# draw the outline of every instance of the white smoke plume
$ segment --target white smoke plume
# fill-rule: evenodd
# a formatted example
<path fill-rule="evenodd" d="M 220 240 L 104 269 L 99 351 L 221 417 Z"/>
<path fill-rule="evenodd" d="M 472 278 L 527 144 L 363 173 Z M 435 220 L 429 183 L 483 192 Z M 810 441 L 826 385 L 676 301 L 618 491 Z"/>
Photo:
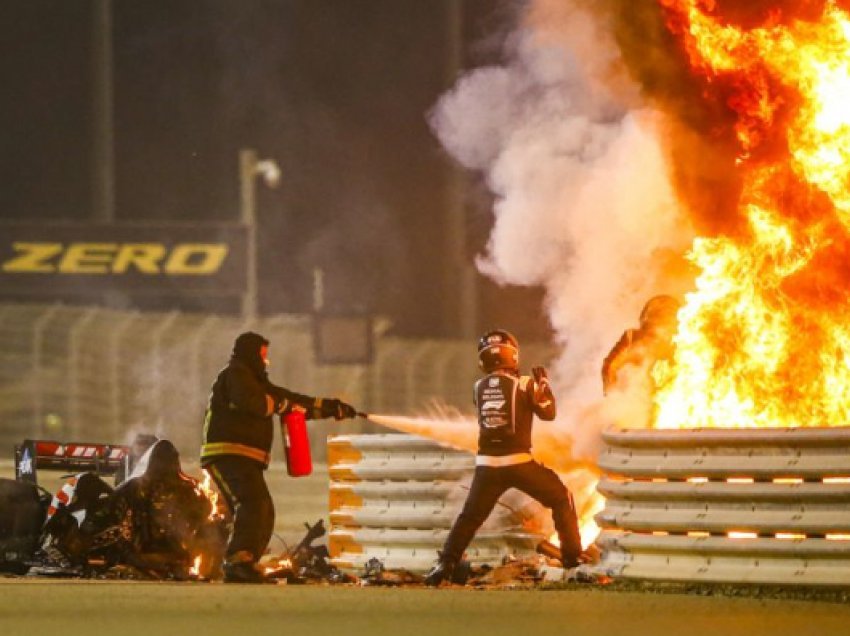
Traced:
<path fill-rule="evenodd" d="M 466 168 L 482 173 L 495 198 L 493 227 L 485 253 L 478 258 L 478 268 L 500 284 L 541 285 L 546 289 L 547 310 L 562 352 L 552 373 L 559 400 L 558 434 L 569 436 L 575 455 L 592 453 L 600 428 L 611 423 L 641 424 L 627 420 L 646 418 L 647 404 L 635 404 L 626 396 L 601 400 L 600 366 L 605 355 L 625 328 L 636 326 L 639 310 L 652 294 L 683 292 L 681 268 L 673 267 L 692 240 L 691 227 L 675 202 L 661 148 L 661 116 L 644 107 L 618 67 L 618 51 L 596 18 L 582 11 L 578 0 L 538 0 L 528 5 L 524 22 L 508 40 L 505 64 L 470 71 L 438 101 L 431 115 L 431 127 L 450 154 Z"/>

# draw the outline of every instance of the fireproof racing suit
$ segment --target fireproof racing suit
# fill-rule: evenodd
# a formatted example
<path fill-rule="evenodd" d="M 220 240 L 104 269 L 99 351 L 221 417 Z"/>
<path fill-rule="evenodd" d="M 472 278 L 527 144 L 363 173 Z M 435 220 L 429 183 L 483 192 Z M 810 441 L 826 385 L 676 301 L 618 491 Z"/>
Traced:
<path fill-rule="evenodd" d="M 474 476 L 465 504 L 449 533 L 441 555 L 442 560 L 457 563 L 478 529 L 491 513 L 501 495 L 511 488 L 520 490 L 552 510 L 553 520 L 561 545 L 562 561 L 565 567 L 573 567 L 578 564 L 581 546 L 576 513 L 572 496 L 555 473 L 534 460 L 531 455 L 532 420 L 535 414 L 543 420 L 552 421 L 556 414 L 555 400 L 545 374 L 541 369 L 539 380 L 528 376 L 519 376 L 507 370 L 499 370 L 476 381 L 474 392 L 474 401 L 478 412 L 479 434 L 479 445 Z"/>
<path fill-rule="evenodd" d="M 234 517 L 232 531 L 228 544 L 226 558 L 229 562 L 256 562 L 265 550 L 273 532 L 275 513 L 272 499 L 262 473 L 269 465 L 274 428 L 273 417 L 275 413 L 284 414 L 295 409 L 303 410 L 307 419 L 334 417 L 338 419 L 355 416 L 354 408 L 336 399 L 325 399 L 299 394 L 273 384 L 268 379 L 260 349 L 269 342 L 258 334 L 247 332 L 237 338 L 229 363 L 218 375 L 213 385 L 206 414 L 200 464 L 210 473 Z"/>

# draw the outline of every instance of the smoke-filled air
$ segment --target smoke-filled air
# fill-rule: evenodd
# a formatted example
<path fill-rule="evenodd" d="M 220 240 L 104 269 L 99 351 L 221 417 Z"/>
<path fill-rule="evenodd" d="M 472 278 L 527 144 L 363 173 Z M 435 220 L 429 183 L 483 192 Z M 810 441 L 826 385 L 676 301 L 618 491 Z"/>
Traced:
<path fill-rule="evenodd" d="M 690 287 L 692 273 L 682 257 L 694 236 L 692 226 L 673 193 L 663 140 L 667 122 L 657 109 L 651 108 L 629 76 L 607 15 L 586 10 L 581 2 L 544 1 L 529 3 L 522 21 L 504 44 L 505 60 L 501 65 L 476 69 L 462 76 L 431 112 L 432 128 L 450 154 L 467 169 L 481 174 L 494 196 L 494 221 L 486 252 L 478 257 L 478 269 L 501 284 L 544 286 L 547 310 L 561 351 L 552 373 L 560 406 L 556 431 L 537 426 L 534 452 L 555 451 L 563 464 L 593 457 L 600 429 L 615 422 L 645 427 L 651 408 L 641 387 L 625 386 L 602 403 L 601 361 L 625 328 L 636 326 L 641 308 L 650 296 L 661 293 L 680 295 Z"/>
<path fill-rule="evenodd" d="M 848 232 L 847 199 L 850 63 L 850 14 L 840 0 L 734 2 L 694 0 L 661 0 L 657 2 L 536 0 L 525 5 L 523 20 L 505 44 L 505 63 L 465 74 L 432 112 L 432 126 L 447 150 L 465 167 L 482 175 L 494 196 L 494 223 L 486 252 L 479 257 L 479 270 L 505 284 L 541 285 L 547 290 L 547 309 L 562 351 L 554 375 L 561 407 L 557 430 L 570 432 L 576 459 L 593 453 L 599 429 L 607 426 L 710 427 L 839 425 L 847 422 L 850 375 L 846 321 Z M 600 373 L 603 359 L 624 329 L 636 327 L 641 306 L 659 293 L 678 301 L 666 356 L 634 357 L 602 401 Z M 634 330 L 623 342 L 641 336 Z"/>
<path fill-rule="evenodd" d="M 606 427 L 769 427 L 843 425 L 850 416 L 850 329 L 845 318 L 848 295 L 850 135 L 850 14 L 839 0 L 733 2 L 700 0 L 533 0 L 525 5 L 520 23 L 504 43 L 504 63 L 464 73 L 430 113 L 432 128 L 444 147 L 462 166 L 484 179 L 494 198 L 492 229 L 485 252 L 476 259 L 479 270 L 501 284 L 542 286 L 560 352 L 552 370 L 559 415 L 554 425 L 538 424 L 533 440 L 535 457 L 558 471 L 577 497 L 583 534 L 593 532 L 593 463 Z M 387 421 L 388 425 L 473 450 L 474 422 L 442 417 Z"/>
<path fill-rule="evenodd" d="M 849 117 L 846 106 L 850 74 L 850 15 L 839 0 L 733 2 L 696 0 L 534 0 L 524 4 L 520 21 L 504 43 L 503 63 L 466 72 L 435 105 L 429 117 L 436 136 L 459 164 L 484 179 L 494 198 L 492 231 L 485 251 L 476 259 L 479 270 L 501 284 L 542 286 L 560 352 L 552 372 L 560 409 L 555 427 L 537 426 L 534 452 L 563 472 L 593 460 L 603 427 L 697 427 L 841 425 L 847 422 L 850 334 L 843 318 L 848 299 L 846 257 L 850 250 L 847 194 Z M 663 294 L 675 305 L 665 353 L 653 345 L 624 364 L 605 355 L 639 337 L 652 317 L 647 300 Z M 608 383 L 603 400 L 603 359 Z"/>

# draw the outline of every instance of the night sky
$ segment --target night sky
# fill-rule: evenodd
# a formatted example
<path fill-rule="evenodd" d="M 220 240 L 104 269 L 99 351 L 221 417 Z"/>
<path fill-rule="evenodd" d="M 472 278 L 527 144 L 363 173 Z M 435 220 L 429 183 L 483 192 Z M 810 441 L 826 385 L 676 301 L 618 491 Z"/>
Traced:
<path fill-rule="evenodd" d="M 449 59 L 448 0 L 114 0 L 113 12 L 116 221 L 237 221 L 239 210 L 237 150 L 247 146 L 280 163 L 282 186 L 273 191 L 259 185 L 261 309 L 264 313 L 309 311 L 313 267 L 326 270 L 326 304 L 331 310 L 376 312 L 391 317 L 398 335 L 456 336 L 458 327 L 444 318 L 443 207 L 453 164 L 427 126 L 427 113 L 456 79 Z M 91 165 L 92 127 L 91 3 L 87 0 L 1 0 L 0 71 L 4 87 L 0 108 L 4 129 L 0 142 L 0 219 L 87 219 L 92 217 Z M 511 26 L 511 10 L 497 0 L 463 0 L 463 66 L 468 68 L 499 61 L 498 35 Z M 481 328 L 500 322 L 531 338 L 547 335 L 538 290 L 501 290 L 481 278 Z M 484 246 L 491 218 L 489 197 L 474 175 L 465 175 L 470 259 Z"/>

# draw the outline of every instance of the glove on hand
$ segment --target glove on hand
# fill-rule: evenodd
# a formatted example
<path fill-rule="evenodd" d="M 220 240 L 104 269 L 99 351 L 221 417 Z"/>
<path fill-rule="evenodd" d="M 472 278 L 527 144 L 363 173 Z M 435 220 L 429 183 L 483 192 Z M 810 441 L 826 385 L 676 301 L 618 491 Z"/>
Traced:
<path fill-rule="evenodd" d="M 541 366 L 537 366 L 532 368 L 532 374 L 536 382 L 540 384 L 548 383 L 548 377 L 547 372 L 545 368 Z"/>
<path fill-rule="evenodd" d="M 350 418 L 354 418 L 358 415 L 356 409 L 352 406 L 336 398 L 324 400 L 325 407 L 327 408 L 327 416 L 334 417 L 334 419 L 339 420 Z"/>
<path fill-rule="evenodd" d="M 352 406 L 344 402 L 340 401 L 339 406 L 338 415 L 334 417 L 338 420 L 345 419 L 352 419 L 357 417 L 357 413 L 356 409 Z"/>

